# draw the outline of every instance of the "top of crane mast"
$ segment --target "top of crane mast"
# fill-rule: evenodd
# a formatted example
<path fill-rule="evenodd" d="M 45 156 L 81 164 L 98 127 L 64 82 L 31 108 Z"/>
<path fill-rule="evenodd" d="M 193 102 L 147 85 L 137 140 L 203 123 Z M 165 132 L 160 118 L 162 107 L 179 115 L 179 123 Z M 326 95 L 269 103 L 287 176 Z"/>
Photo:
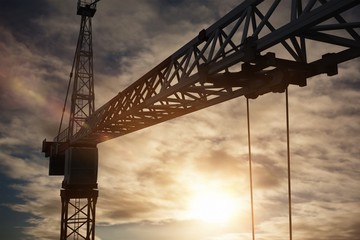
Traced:
<path fill-rule="evenodd" d="M 78 0 L 77 9 L 77 15 L 79 15 L 89 17 L 93 17 L 96 11 L 96 3 L 100 1 L 101 0 Z"/>

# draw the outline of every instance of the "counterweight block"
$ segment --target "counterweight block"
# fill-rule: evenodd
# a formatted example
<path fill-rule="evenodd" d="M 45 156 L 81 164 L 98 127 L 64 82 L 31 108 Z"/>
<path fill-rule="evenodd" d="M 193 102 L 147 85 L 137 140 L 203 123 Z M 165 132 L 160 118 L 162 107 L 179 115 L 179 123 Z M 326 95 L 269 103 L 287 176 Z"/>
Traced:
<path fill-rule="evenodd" d="M 65 159 L 65 155 L 63 151 L 59 151 L 59 148 L 64 145 L 62 145 L 58 142 L 46 141 L 48 140 L 44 139 L 42 145 L 42 152 L 46 153 L 45 154 L 45 157 L 49 157 L 49 175 L 52 176 L 63 176 L 64 174 Z"/>

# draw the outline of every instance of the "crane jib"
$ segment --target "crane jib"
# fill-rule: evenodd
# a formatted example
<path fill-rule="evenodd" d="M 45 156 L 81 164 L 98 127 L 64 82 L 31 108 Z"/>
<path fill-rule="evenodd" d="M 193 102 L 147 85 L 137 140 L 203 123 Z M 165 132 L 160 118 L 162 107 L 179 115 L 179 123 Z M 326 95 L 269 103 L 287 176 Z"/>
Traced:
<path fill-rule="evenodd" d="M 93 114 L 87 120 L 86 128 L 82 128 L 74 137 L 73 142 L 92 142 L 96 144 L 197 110 L 240 96 L 248 96 L 255 97 L 268 92 L 277 92 L 278 86 L 272 89 L 267 86 L 273 84 L 268 81 L 278 82 L 275 78 L 281 75 L 303 76 L 303 78 L 307 78 L 324 73 L 330 75 L 337 71 L 337 64 L 357 57 L 360 44 L 357 39 L 338 39 L 336 43 L 349 48 L 335 54 L 331 59 L 321 56 L 312 63 L 307 63 L 304 56 L 306 49 L 299 53 L 292 50 L 286 41 L 299 36 L 305 38 L 311 35 L 311 29 L 330 18 L 359 4 L 358 1 L 345 0 L 347 1 L 331 1 L 301 15 L 277 29 L 273 29 L 271 23 L 266 21 L 264 16 L 264 25 L 273 31 L 263 36 L 241 36 L 242 42 L 236 45 L 232 39 L 236 32 L 243 32 L 240 27 L 232 29 L 229 34 L 224 34 L 225 28 L 231 25 L 245 25 L 250 8 L 257 13 L 254 8 L 263 1 L 246 1 L 217 22 L 205 30 L 200 31 L 199 35 L 193 39 L 187 44 L 120 93 Z M 263 59 L 269 54 L 266 50 L 278 44 L 283 45 L 295 59 L 284 59 L 274 58 L 276 63 L 271 66 L 276 69 L 271 71 L 264 71 Z M 221 81 L 216 81 L 216 85 L 214 85 L 215 78 L 224 79 L 226 75 L 221 76 L 222 72 L 236 65 L 241 66 L 243 70 L 236 74 L 240 78 L 233 81 L 233 86 L 229 86 L 228 80 L 221 89 Z M 242 81 L 252 85 L 252 79 L 258 79 L 262 78 L 264 89 L 239 88 L 237 82 Z M 338 28 L 346 28 L 359 26 L 358 21 L 346 26 L 339 23 Z M 251 69 L 258 69 L 250 75 L 246 70 L 248 65 L 257 65 Z M 304 87 L 304 79 L 298 79 L 299 82 L 288 83 Z M 326 41 L 327 36 L 321 41 Z M 205 76 L 208 81 L 203 81 Z M 174 104 L 175 100 L 180 104 Z M 213 98 L 219 99 L 215 102 Z M 292 67 L 296 65 L 302 67 Z"/>

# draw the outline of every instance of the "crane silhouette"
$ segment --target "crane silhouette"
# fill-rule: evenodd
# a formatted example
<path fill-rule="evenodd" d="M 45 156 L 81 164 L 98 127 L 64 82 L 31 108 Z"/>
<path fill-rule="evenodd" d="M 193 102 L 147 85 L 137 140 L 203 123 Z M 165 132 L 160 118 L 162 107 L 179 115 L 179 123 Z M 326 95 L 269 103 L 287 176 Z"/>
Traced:
<path fill-rule="evenodd" d="M 359 19 L 345 18 L 344 13 L 360 5 L 359 0 L 293 0 L 289 9 L 289 18 L 281 24 L 273 22 L 271 17 L 280 13 L 279 5 L 282 0 L 246 0 L 208 28 L 201 30 L 197 36 L 95 111 L 91 20 L 95 13 L 98 0 L 79 1 L 77 7 L 77 14 L 81 16 L 80 31 L 68 88 L 68 93 L 73 79 L 69 121 L 67 129 L 62 129 L 63 117 L 57 135 L 53 141 L 44 140 L 42 150 L 49 159 L 49 175 L 64 175 L 61 192 L 62 211 L 61 216 L 61 239 L 95 239 L 95 212 L 98 193 L 97 185 L 98 153 L 97 144 L 211 106 L 242 96 L 252 99 L 271 92 L 284 92 L 289 85 L 306 86 L 308 79 L 319 74 L 337 75 L 339 64 L 360 56 L 360 36 L 358 32 L 360 25 Z M 318 56 L 306 46 L 308 41 L 315 42 L 318 47 L 335 46 L 336 52 L 328 52 Z"/>

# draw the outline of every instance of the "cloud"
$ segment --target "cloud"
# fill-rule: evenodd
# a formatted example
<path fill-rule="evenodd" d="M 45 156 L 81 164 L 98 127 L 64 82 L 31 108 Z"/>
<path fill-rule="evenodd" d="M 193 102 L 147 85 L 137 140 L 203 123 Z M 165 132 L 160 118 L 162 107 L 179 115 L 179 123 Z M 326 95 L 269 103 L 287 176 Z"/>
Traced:
<path fill-rule="evenodd" d="M 58 233 L 57 225 L 51 223 L 59 221 L 60 211 L 60 199 L 58 198 L 59 180 L 47 177 L 47 163 L 40 154 L 42 139 L 53 133 L 56 126 L 53 121 L 59 116 L 61 106 L 56 88 L 61 84 L 61 73 L 63 65 L 57 58 L 42 54 L 30 41 L 23 40 L 30 37 L 24 35 L 20 37 L 15 34 L 10 27 L 0 26 L 0 33 L 1 37 L 0 50 L 3 56 L 0 60 L 1 108 L 2 114 L 0 122 L 0 145 L 2 150 L 0 156 L 1 172 L 11 179 L 16 179 L 18 183 L 8 186 L 18 193 L 11 198 L 18 199 L 15 203 L 2 203 L 13 210 L 29 214 L 30 218 L 25 220 L 31 227 L 21 227 L 21 231 L 30 236 L 35 236 L 39 239 L 47 239 L 57 237 Z M 19 222 L 19 226 L 24 224 Z"/>
<path fill-rule="evenodd" d="M 135 239 L 185 239 L 235 239 L 240 236 L 250 236 L 248 197 L 249 185 L 247 154 L 247 133 L 245 100 L 240 98 L 100 144 L 99 188 L 100 192 L 97 209 L 98 234 L 105 239 L 111 239 L 110 234 Z M 22 202 L 8 205 L 11 209 L 33 215 L 28 221 L 32 225 L 24 232 L 39 239 L 57 238 L 59 230 L 55 223 L 60 221 L 60 203 L 59 190 L 61 177 L 47 177 L 47 160 L 40 154 L 41 140 L 46 137 L 50 139 L 56 134 L 78 31 L 79 17 L 75 15 L 75 3 L 48 2 L 34 14 L 30 9 L 26 17 L 29 31 L 24 27 L 17 34 L 13 27 L 20 25 L 9 20 L 0 27 L 0 57 L 1 109 L 0 160 L 1 171 L 11 177 L 25 182 L 11 185 Z M 319 239 L 326 239 L 332 236 L 357 239 L 359 195 L 356 191 L 359 181 L 359 107 L 359 60 L 340 65 L 337 77 L 318 76 L 309 80 L 306 88 L 290 87 L 290 121 L 294 222 L 295 236 L 307 239 L 311 232 Z M 233 1 L 165 1 L 135 1 L 101 1 L 93 21 L 97 107 L 101 105 L 198 34 L 199 30 L 207 26 L 237 3 Z M 287 187 L 285 111 L 283 94 L 269 94 L 250 101 L 256 229 L 260 239 L 287 237 Z M 237 223 L 221 228 L 205 226 L 186 217 L 188 203 L 197 191 L 208 188 L 229 192 L 243 201 L 244 207 L 235 216 Z M 313 55 L 320 55 L 318 51 L 313 50 Z M 34 7 L 43 2 L 37 1 Z"/>
<path fill-rule="evenodd" d="M 31 214 L 31 217 L 25 221 L 32 227 L 20 227 L 25 234 L 32 236 L 37 236 L 38 239 L 48 239 L 50 236 L 55 238 L 58 234 L 57 225 L 52 224 L 59 220 L 60 202 L 57 195 L 59 184 L 58 179 L 50 178 L 46 176 L 47 171 L 46 167 L 36 163 L 38 161 L 30 157 L 26 158 L 15 157 L 3 152 L 0 155 L 0 170 L 10 178 L 14 178 L 23 181 L 20 183 L 9 186 L 18 193 L 16 197 L 22 201 L 14 204 L 10 203 L 5 203 L 5 205 L 15 211 L 20 212 Z"/>

